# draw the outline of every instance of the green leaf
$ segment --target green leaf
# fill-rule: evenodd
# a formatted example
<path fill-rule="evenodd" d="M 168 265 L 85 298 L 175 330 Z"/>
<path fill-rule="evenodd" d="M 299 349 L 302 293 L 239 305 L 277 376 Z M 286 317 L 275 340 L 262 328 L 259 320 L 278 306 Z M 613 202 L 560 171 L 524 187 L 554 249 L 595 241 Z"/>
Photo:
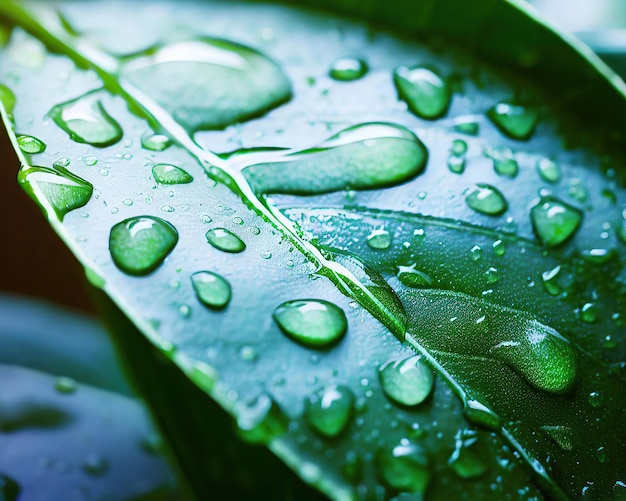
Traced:
<path fill-rule="evenodd" d="M 276 480 L 288 477 L 258 446 L 236 447 L 214 402 L 234 417 L 241 440 L 264 445 L 310 484 L 335 499 L 403 496 L 464 499 L 618 497 L 625 481 L 626 422 L 620 396 L 624 386 L 624 160 L 619 148 L 626 107 L 623 83 L 576 42 L 564 39 L 512 1 L 393 2 L 336 3 L 334 9 L 385 22 L 399 33 L 439 35 L 448 41 L 414 42 L 327 14 L 268 4 L 186 3 L 154 9 L 142 4 L 58 3 L 58 11 L 5 1 L 0 11 L 15 27 L 0 64 L 5 123 L 14 137 L 33 136 L 47 147 L 22 149 L 20 181 L 102 290 L 162 354 L 157 358 L 146 341 L 109 305 L 109 314 L 119 325 L 116 336 L 197 497 L 214 496 L 227 470 L 237 471 L 244 491 L 256 484 L 276 498 Z M 334 61 L 350 52 L 364 63 L 356 78 L 332 80 Z M 209 460 L 205 450 L 226 450 L 221 465 Z M 492 64 L 507 62 L 508 72 Z"/>

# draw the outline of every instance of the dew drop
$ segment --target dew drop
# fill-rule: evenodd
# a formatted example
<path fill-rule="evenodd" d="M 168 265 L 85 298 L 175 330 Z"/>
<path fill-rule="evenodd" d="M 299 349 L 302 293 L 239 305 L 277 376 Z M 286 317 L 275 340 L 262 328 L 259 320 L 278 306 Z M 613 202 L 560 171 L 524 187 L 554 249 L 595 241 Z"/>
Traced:
<path fill-rule="evenodd" d="M 413 266 L 398 266 L 397 278 L 401 283 L 407 287 L 416 288 L 428 288 L 432 287 L 433 282 L 431 277 L 427 274 L 418 270 Z"/>
<path fill-rule="evenodd" d="M 230 231 L 224 228 L 213 228 L 208 230 L 205 235 L 208 243 L 215 248 L 224 252 L 233 253 L 238 253 L 243 252 L 246 248 L 245 243 L 236 235 Z"/>
<path fill-rule="evenodd" d="M 17 135 L 17 142 L 19 147 L 21 151 L 27 154 L 38 154 L 44 152 L 46 148 L 46 144 L 40 140 L 32 136 L 26 135 Z"/>
<path fill-rule="evenodd" d="M 598 311 L 597 307 L 594 303 L 588 302 L 583 305 L 580 311 L 580 317 L 584 322 L 589 323 L 594 323 L 597 319 Z"/>
<path fill-rule="evenodd" d="M 459 477 L 464 479 L 475 478 L 480 476 L 487 471 L 487 465 L 476 452 L 477 434 L 476 430 L 470 430 L 466 429 L 458 432 L 455 436 L 455 449 L 448 462 L 454 471 Z"/>
<path fill-rule="evenodd" d="M 503 194 L 496 188 L 487 184 L 476 184 L 469 192 L 465 199 L 468 206 L 479 213 L 492 216 L 497 216 L 503 214 L 508 208 L 508 204 Z"/>
<path fill-rule="evenodd" d="M 72 394 L 76 392 L 77 388 L 77 384 L 75 380 L 71 378 L 67 377 L 60 377 L 56 379 L 54 387 L 57 392 L 64 394 Z"/>
<path fill-rule="evenodd" d="M 88 474 L 92 476 L 103 476 L 108 472 L 109 466 L 108 462 L 102 457 L 96 454 L 89 454 L 85 459 L 83 463 L 83 470 Z"/>
<path fill-rule="evenodd" d="M 109 240 L 109 247 L 114 263 L 119 269 L 128 274 L 138 276 L 146 275 L 157 269 L 174 248 L 178 240 L 178 234 L 175 228 L 165 220 L 150 216 L 139 216 L 129 218 L 118 223 L 111 229 Z"/>
<path fill-rule="evenodd" d="M 183 184 L 187 184 L 193 182 L 193 177 L 184 170 L 179 167 L 169 164 L 157 164 L 152 167 L 152 173 L 156 182 L 160 184 L 168 185 Z"/>
<path fill-rule="evenodd" d="M 59 127 L 69 134 L 71 139 L 80 143 L 86 143 L 98 147 L 110 146 L 120 141 L 123 135 L 121 127 L 106 111 L 96 94 L 88 94 L 75 100 L 69 101 L 56 106 L 49 112 L 50 116 Z"/>
<path fill-rule="evenodd" d="M 389 487 L 403 491 L 422 494 L 425 491 L 431 476 L 429 465 L 429 461 L 422 448 L 418 445 L 406 439 L 402 439 L 397 445 L 389 446 L 384 446 L 379 452 L 377 456 L 377 461 L 380 475 L 384 481 Z"/>
<path fill-rule="evenodd" d="M 502 256 L 505 254 L 506 250 L 506 246 L 504 242 L 502 240 L 498 239 L 492 243 L 492 247 L 494 252 L 497 256 Z"/>
<path fill-rule="evenodd" d="M 452 144 L 451 153 L 453 155 L 459 157 L 464 155 L 467 151 L 467 145 L 466 141 L 459 139 L 455 139 Z"/>
<path fill-rule="evenodd" d="M 341 385 L 333 385 L 321 389 L 308 397 L 305 401 L 305 418 L 310 426 L 319 434 L 329 438 L 336 437 L 344 431 L 350 422 L 354 413 L 355 398 L 353 393 L 348 387 Z"/>
<path fill-rule="evenodd" d="M 451 101 L 451 92 L 448 84 L 436 73 L 430 69 L 419 66 L 408 67 L 402 66 L 396 69 L 394 73 L 394 83 L 400 99 L 405 101 L 410 111 L 421 118 L 431 120 L 439 118 L 446 114 Z"/>
<path fill-rule="evenodd" d="M 483 255 L 483 251 L 481 247 L 477 245 L 474 245 L 470 250 L 470 254 L 472 261 L 478 261 L 482 259 Z"/>
<path fill-rule="evenodd" d="M 345 314 L 341 308 L 325 300 L 304 299 L 284 302 L 274 310 L 273 317 L 283 333 L 302 345 L 313 348 L 326 348 L 336 344 L 344 337 L 348 326 Z"/>
<path fill-rule="evenodd" d="M 232 296 L 231 287 L 228 281 L 221 276 L 215 273 L 207 271 L 202 271 L 193 274 L 191 277 L 192 285 L 198 299 L 205 305 L 212 309 L 218 310 L 225 308 L 230 301 Z"/>
<path fill-rule="evenodd" d="M 557 246 L 566 241 L 574 235 L 581 224 L 583 216 L 582 212 L 574 207 L 554 197 L 544 197 L 531 209 L 530 214 L 531 222 L 536 235 L 543 244 L 549 247 Z"/>
<path fill-rule="evenodd" d="M 361 59 L 352 57 L 344 57 L 337 59 L 333 62 L 329 71 L 329 76 L 333 79 L 339 81 L 353 81 L 362 78 L 368 72 L 368 66 L 366 62 Z"/>
<path fill-rule="evenodd" d="M 487 116 L 500 131 L 507 136 L 513 139 L 520 140 L 526 140 L 530 138 L 534 132 L 538 121 L 538 112 L 534 108 L 521 105 L 512 100 L 502 100 L 488 110 Z"/>
<path fill-rule="evenodd" d="M 169 137 L 163 134 L 154 133 L 153 131 L 148 131 L 142 135 L 141 140 L 141 144 L 143 148 L 150 151 L 154 151 L 158 152 L 163 151 L 169 147 L 172 143 Z"/>
<path fill-rule="evenodd" d="M 550 270 L 546 271 L 542 273 L 542 281 L 544 288 L 549 295 L 555 296 L 559 295 L 561 291 L 558 282 L 558 278 L 561 271 L 561 266 L 557 265 L 556 267 Z"/>
<path fill-rule="evenodd" d="M 392 238 L 390 233 L 384 229 L 376 229 L 369 234 L 367 238 L 367 243 L 369 247 L 375 250 L 383 250 L 387 249 L 391 246 Z"/>
<path fill-rule="evenodd" d="M 388 361 L 379 367 L 378 372 L 383 391 L 391 400 L 399 404 L 407 406 L 414 406 L 423 402 L 431 393 L 434 383 L 434 378 L 432 370 L 418 355 L 407 358 Z"/>
<path fill-rule="evenodd" d="M 543 158 L 538 161 L 536 166 L 538 174 L 542 180 L 549 183 L 554 184 L 558 183 L 561 179 L 562 175 L 560 167 L 555 162 L 547 158 Z"/>
<path fill-rule="evenodd" d="M 465 171 L 466 163 L 465 157 L 460 157 L 452 155 L 448 158 L 447 164 L 448 168 L 452 173 L 457 174 L 461 174 Z"/>
<path fill-rule="evenodd" d="M 86 166 L 95 166 L 98 162 L 98 158 L 94 156 L 88 155 L 90 156 L 85 156 L 82 158 L 83 162 Z"/>

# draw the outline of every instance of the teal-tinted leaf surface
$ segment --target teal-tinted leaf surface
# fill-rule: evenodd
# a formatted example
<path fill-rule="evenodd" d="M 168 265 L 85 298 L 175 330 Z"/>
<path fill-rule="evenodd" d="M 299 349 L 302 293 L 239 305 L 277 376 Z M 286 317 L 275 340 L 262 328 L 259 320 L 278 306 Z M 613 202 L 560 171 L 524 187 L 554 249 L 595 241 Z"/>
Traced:
<path fill-rule="evenodd" d="M 307 482 L 334 499 L 413 497 L 431 499 L 563 499 L 584 496 L 619 500 L 625 484 L 626 424 L 622 402 L 624 383 L 624 160 L 618 149 L 624 84 L 605 68 L 587 60 L 546 27 L 521 11 L 515 2 L 460 2 L 416 4 L 401 1 L 368 3 L 368 14 L 399 30 L 397 35 L 361 23 L 283 5 L 227 2 L 182 3 L 153 10 L 148 4 L 89 3 L 1 4 L 0 12 L 15 26 L 0 63 L 5 119 L 11 133 L 38 138 L 47 148 L 36 154 L 21 150 L 23 184 L 99 286 L 162 353 L 177 376 L 164 385 L 156 370 L 136 373 L 199 499 L 213 494 L 206 476 L 219 477 L 219 468 L 205 459 L 203 420 L 194 414 L 195 430 L 182 409 L 208 409 L 196 386 L 232 415 L 243 440 L 264 444 Z M 66 170 L 85 184 L 63 214 L 27 178 L 36 168 Z M 435 70 L 447 98 L 432 113 L 409 101 L 436 91 L 429 86 L 398 92 L 394 78 L 399 67 Z M 97 96 L 93 144 L 56 118 L 59 105 L 76 102 Z M 335 61 L 349 53 L 369 68 L 361 78 L 343 82 L 328 76 Z M 402 31 L 440 34 L 449 41 L 421 44 L 401 37 Z M 185 182 L 163 183 L 156 165 L 172 166 L 187 174 Z M 154 221 L 171 230 L 142 236 L 145 226 L 127 221 Z M 126 355 L 144 369 L 151 354 L 136 348 Z M 340 2 L 334 8 L 361 15 L 366 7 Z M 559 176 L 538 173 L 549 161 L 558 167 Z M 508 62 L 509 71 L 492 66 L 492 60 Z M 94 188 L 89 201 L 82 204 L 86 185 Z M 113 123 L 121 126 L 122 138 L 115 137 Z"/>

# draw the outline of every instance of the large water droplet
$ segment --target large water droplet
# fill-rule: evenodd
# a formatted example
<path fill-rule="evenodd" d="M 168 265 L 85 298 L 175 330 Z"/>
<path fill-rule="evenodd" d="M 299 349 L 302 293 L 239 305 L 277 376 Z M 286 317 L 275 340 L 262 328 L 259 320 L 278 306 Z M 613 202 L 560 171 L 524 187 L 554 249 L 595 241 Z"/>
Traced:
<path fill-rule="evenodd" d="M 209 38 L 179 42 L 148 51 L 145 55 L 128 61 L 123 69 L 123 77 L 158 103 L 180 124 L 190 132 L 200 130 L 221 129 L 227 126 L 259 115 L 287 101 L 291 95 L 291 86 L 286 76 L 278 65 L 266 56 L 250 48 L 225 40 Z"/>
<path fill-rule="evenodd" d="M 340 385 L 333 385 L 322 389 L 307 398 L 305 402 L 305 416 L 308 422 L 313 429 L 320 434 L 327 437 L 334 437 L 340 434 L 348 425 L 353 415 L 355 398 L 353 393 L 348 387 Z"/>
<path fill-rule="evenodd" d="M 165 220 L 150 216 L 139 216 L 127 219 L 116 224 L 111 230 L 109 240 L 109 247 L 113 260 L 117 267 L 126 273 L 139 276 L 148 274 L 158 267 L 174 248 L 178 240 L 178 234 L 175 228 Z"/>
<path fill-rule="evenodd" d="M 402 439 L 399 444 L 392 446 L 386 446 L 379 451 L 377 459 L 380 474 L 386 484 L 395 489 L 416 493 L 422 493 L 425 491 L 431 476 L 429 465 L 429 460 L 420 446 L 406 439 Z"/>
<path fill-rule="evenodd" d="M 352 81 L 360 79 L 367 73 L 368 69 L 367 63 L 361 59 L 352 57 L 343 57 L 334 61 L 331 66 L 329 73 L 329 75 L 332 79 L 340 81 Z"/>
<path fill-rule="evenodd" d="M 400 98 L 405 101 L 411 111 L 416 115 L 422 118 L 430 120 L 437 119 L 444 115 L 447 111 L 451 101 L 451 92 L 447 82 L 442 79 L 438 74 L 431 70 L 423 67 L 417 66 L 411 67 L 401 66 L 394 71 L 394 83 Z"/>
<path fill-rule="evenodd" d="M 415 177 L 423 171 L 426 165 L 428 153 L 422 142 L 409 130 L 401 126 L 385 123 L 367 123 L 345 129 L 316 147 L 302 151 L 293 151 L 289 150 L 271 153 L 268 161 L 250 161 L 243 173 L 257 193 L 283 193 L 301 195 L 319 194 L 347 189 L 358 190 L 375 189 L 399 184 Z"/>
<path fill-rule="evenodd" d="M 538 121 L 538 113 L 536 109 L 519 104 L 512 100 L 503 100 L 498 103 L 488 110 L 487 115 L 500 131 L 510 138 L 518 140 L 525 140 L 530 138 L 533 134 Z"/>
<path fill-rule="evenodd" d="M 383 390 L 390 399 L 402 405 L 411 406 L 417 405 L 423 402 L 430 394 L 432 390 L 434 382 L 434 378 L 432 370 L 418 355 L 403 359 L 388 361 L 379 367 L 379 376 Z"/>
<path fill-rule="evenodd" d="M 583 215 L 581 211 L 558 199 L 553 197 L 544 197 L 530 210 L 530 215 L 533 228 L 537 236 L 543 244 L 549 247 L 557 246 L 572 237 L 581 225 Z"/>
<path fill-rule="evenodd" d="M 49 217 L 53 214 L 61 221 L 69 211 L 85 206 L 89 201 L 93 193 L 93 186 L 88 182 L 72 174 L 64 168 L 49 168 L 36 166 L 20 170 L 18 180 L 31 198 L 43 206 Z"/>
<path fill-rule="evenodd" d="M 485 215 L 495 216 L 503 214 L 508 208 L 508 204 L 503 194 L 496 188 L 490 185 L 481 183 L 474 186 L 465 198 L 467 205 L 474 210 Z"/>
<path fill-rule="evenodd" d="M 107 112 L 98 98 L 97 94 L 91 93 L 74 100 L 57 105 L 49 112 L 50 116 L 59 127 L 69 134 L 71 139 L 77 142 L 89 144 L 98 147 L 110 146 L 120 141 L 123 135 L 121 127 Z"/>
<path fill-rule="evenodd" d="M 19 484 L 15 481 L 7 476 L 0 474 L 0 499 L 3 501 L 17 501 L 21 490 Z"/>
<path fill-rule="evenodd" d="M 37 154 L 41 153 L 46 150 L 46 145 L 40 140 L 32 136 L 26 135 L 17 135 L 17 142 L 19 147 L 22 152 L 29 154 Z"/>
<path fill-rule="evenodd" d="M 229 302 L 232 296 L 231 287 L 228 281 L 221 276 L 215 273 L 207 271 L 202 271 L 193 274 L 191 277 L 193 288 L 199 300 L 204 304 L 210 308 L 218 310 L 224 308 Z"/>
<path fill-rule="evenodd" d="M 339 342 L 345 334 L 348 326 L 345 314 L 341 308 L 325 300 L 305 299 L 285 302 L 276 308 L 273 314 L 273 318 L 284 333 L 304 346 L 315 348 L 327 348 Z"/>
<path fill-rule="evenodd" d="M 242 252 L 247 248 L 243 240 L 229 230 L 222 228 L 212 228 L 206 232 L 206 236 L 207 242 L 215 248 L 222 251 L 230 253 L 238 253 Z"/>
<path fill-rule="evenodd" d="M 193 182 L 193 177 L 184 170 L 176 166 L 169 164 L 157 164 L 153 166 L 152 171 L 155 181 L 160 184 L 170 185 L 179 184 L 187 184 Z"/>

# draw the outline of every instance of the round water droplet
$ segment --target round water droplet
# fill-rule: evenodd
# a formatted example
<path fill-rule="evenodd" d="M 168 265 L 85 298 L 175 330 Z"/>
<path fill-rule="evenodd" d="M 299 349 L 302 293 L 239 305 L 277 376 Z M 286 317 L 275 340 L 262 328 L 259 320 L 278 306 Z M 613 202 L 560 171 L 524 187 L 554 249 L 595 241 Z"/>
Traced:
<path fill-rule="evenodd" d="M 505 254 L 506 250 L 506 246 L 504 242 L 502 240 L 498 239 L 492 243 L 492 247 L 495 255 L 502 256 Z"/>
<path fill-rule="evenodd" d="M 489 118 L 503 134 L 513 139 L 520 140 L 525 140 L 530 138 L 534 132 L 538 121 L 538 112 L 534 108 L 521 105 L 512 100 L 503 100 L 498 103 L 488 110 L 487 115 Z"/>
<path fill-rule="evenodd" d="M 231 287 L 228 281 L 221 276 L 215 273 L 207 271 L 202 271 L 193 274 L 191 277 L 193 288 L 199 300 L 204 304 L 210 308 L 218 310 L 226 307 L 230 301 L 232 296 Z"/>
<path fill-rule="evenodd" d="M 26 135 L 17 135 L 17 142 L 19 147 L 22 152 L 29 154 L 37 154 L 41 153 L 46 150 L 46 145 L 40 140 L 32 136 Z"/>
<path fill-rule="evenodd" d="M 367 238 L 367 243 L 370 248 L 377 250 L 384 250 L 389 248 L 392 242 L 392 238 L 390 233 L 384 229 L 376 229 L 369 234 Z"/>
<path fill-rule="evenodd" d="M 397 278 L 405 286 L 413 288 L 428 288 L 432 287 L 432 278 L 427 274 L 421 271 L 416 270 L 414 266 L 398 266 Z"/>
<path fill-rule="evenodd" d="M 513 158 L 493 158 L 493 166 L 495 171 L 498 175 L 511 178 L 515 178 L 518 174 L 519 170 L 518 162 Z"/>
<path fill-rule="evenodd" d="M 490 285 L 491 284 L 498 282 L 500 279 L 500 273 L 495 267 L 491 267 L 485 272 L 485 276 L 487 277 L 487 281 Z"/>
<path fill-rule="evenodd" d="M 402 439 L 399 444 L 391 446 L 385 446 L 378 453 L 377 460 L 380 474 L 385 483 L 391 488 L 414 493 L 422 493 L 426 490 L 431 474 L 429 466 L 429 460 L 420 446 L 406 439 Z"/>
<path fill-rule="evenodd" d="M 69 134 L 71 139 L 77 142 L 89 144 L 98 147 L 110 146 L 120 141 L 123 135 L 121 127 L 105 110 L 97 95 L 92 93 L 72 101 L 66 102 L 56 106 L 49 112 L 50 116 L 59 127 Z"/>
<path fill-rule="evenodd" d="M 366 62 L 359 58 L 347 57 L 343 57 L 334 61 L 331 66 L 329 73 L 329 76 L 333 79 L 339 81 L 352 81 L 360 79 L 367 73 L 368 69 Z"/>
<path fill-rule="evenodd" d="M 83 162 L 86 166 L 95 166 L 98 162 L 98 158 L 94 156 L 92 156 L 88 155 L 90 156 L 85 156 L 82 158 Z"/>
<path fill-rule="evenodd" d="M 410 111 L 421 118 L 431 120 L 439 118 L 444 115 L 447 111 L 451 101 L 451 92 L 447 83 L 438 74 L 431 70 L 420 66 L 411 67 L 401 66 L 394 71 L 394 82 L 399 96 L 408 106 Z"/>
<path fill-rule="evenodd" d="M 457 174 L 461 174 L 465 171 L 466 163 L 465 157 L 460 157 L 452 155 L 448 158 L 447 166 L 450 172 Z"/>
<path fill-rule="evenodd" d="M 322 389 L 310 396 L 305 401 L 305 417 L 310 426 L 318 433 L 326 437 L 335 437 L 345 430 L 353 415 L 355 399 L 354 395 L 348 387 L 340 385 L 333 385 Z"/>
<path fill-rule="evenodd" d="M 59 377 L 55 382 L 55 388 L 59 393 L 68 394 L 72 394 L 76 392 L 77 388 L 77 384 L 75 380 L 71 378 L 67 377 Z"/>
<path fill-rule="evenodd" d="M 176 166 L 169 164 L 155 164 L 152 169 L 152 173 L 156 182 L 160 184 L 170 185 L 181 184 L 187 184 L 193 182 L 193 177 L 184 170 Z"/>
<path fill-rule="evenodd" d="M 593 303 L 588 302 L 583 305 L 580 312 L 580 316 L 583 321 L 587 323 L 591 323 L 596 322 L 598 313 L 597 306 Z"/>
<path fill-rule="evenodd" d="M 93 193 L 93 186 L 86 181 L 70 173 L 63 168 L 30 167 L 19 171 L 18 180 L 25 190 L 35 201 L 43 206 L 49 216 L 55 215 L 61 221 L 68 212 L 86 205 L 89 201 Z"/>
<path fill-rule="evenodd" d="M 453 155 L 459 157 L 464 155 L 467 151 L 467 145 L 466 141 L 459 139 L 455 139 L 452 144 L 451 153 Z"/>
<path fill-rule="evenodd" d="M 109 248 L 115 265 L 121 270 L 128 274 L 137 276 L 146 275 L 157 269 L 174 248 L 178 240 L 178 234 L 175 228 L 165 220 L 150 216 L 139 216 L 130 218 L 117 223 L 111 230 L 109 240 Z"/>
<path fill-rule="evenodd" d="M 583 215 L 581 211 L 558 199 L 553 197 L 544 197 L 531 209 L 530 216 L 533 228 L 537 236 L 543 244 L 549 247 L 557 246 L 571 238 L 579 228 L 582 222 Z"/>
<path fill-rule="evenodd" d="M 143 148 L 150 151 L 154 151 L 158 152 L 163 151 L 169 147 L 172 143 L 168 136 L 161 134 L 154 133 L 153 131 L 148 131 L 142 135 L 141 140 L 141 144 Z"/>
<path fill-rule="evenodd" d="M 325 300 L 305 299 L 285 302 L 276 308 L 273 314 L 273 318 L 284 333 L 302 345 L 314 348 L 327 348 L 339 342 L 345 334 L 348 326 L 345 314 L 341 308 Z"/>
<path fill-rule="evenodd" d="M 553 161 L 546 158 L 541 158 L 537 163 L 537 171 L 541 179 L 546 182 L 553 184 L 558 183 L 561 179 L 562 175 L 560 167 Z"/>
<path fill-rule="evenodd" d="M 432 370 L 419 356 L 413 356 L 408 358 L 388 361 L 379 367 L 379 376 L 383 390 L 390 399 L 399 404 L 409 406 L 414 406 L 423 402 L 431 393 L 434 383 L 434 378 Z"/>
<path fill-rule="evenodd" d="M 479 213 L 492 216 L 497 216 L 503 214 L 508 208 L 508 204 L 503 194 L 496 188 L 487 184 L 476 184 L 470 191 L 465 200 L 468 206 Z"/>
<path fill-rule="evenodd" d="M 236 235 L 230 231 L 224 228 L 214 228 L 207 231 L 205 235 L 208 243 L 218 250 L 230 253 L 238 253 L 243 252 L 246 248 L 245 243 Z"/>

